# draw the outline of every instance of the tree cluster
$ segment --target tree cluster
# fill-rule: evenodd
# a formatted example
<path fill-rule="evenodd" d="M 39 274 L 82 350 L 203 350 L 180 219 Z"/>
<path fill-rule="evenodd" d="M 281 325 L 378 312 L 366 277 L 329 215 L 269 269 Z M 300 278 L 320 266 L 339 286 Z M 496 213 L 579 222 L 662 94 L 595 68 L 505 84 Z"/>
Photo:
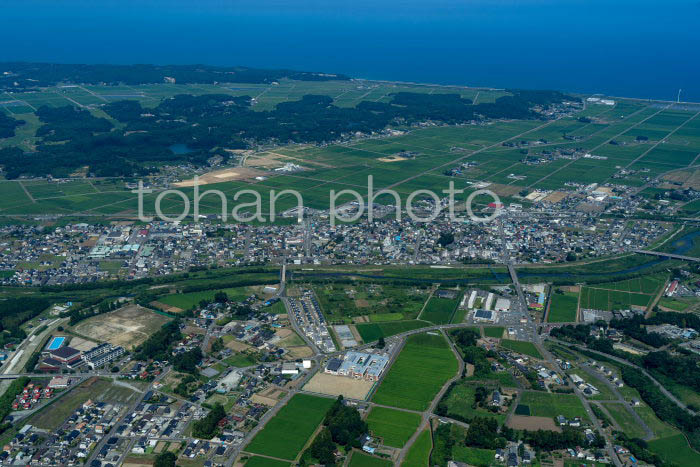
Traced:
<path fill-rule="evenodd" d="M 42 176 L 47 174 L 66 176 L 86 165 L 95 176 L 141 176 L 157 170 L 157 165 L 162 163 L 187 162 L 204 166 L 214 154 L 228 159 L 228 152 L 221 149 L 243 149 L 259 143 L 325 143 L 338 140 L 357 132 L 370 133 L 382 130 L 391 123 L 411 124 L 428 120 L 448 124 L 468 122 L 485 118 L 536 118 L 532 108 L 561 102 L 569 97 L 557 92 L 512 90 L 513 95 L 500 97 L 493 103 L 474 104 L 458 94 L 395 93 L 389 103 L 363 101 L 353 108 L 337 107 L 330 96 L 306 95 L 299 100 L 279 103 L 272 111 L 254 111 L 249 96 L 235 97 L 225 94 L 209 94 L 197 96 L 182 94 L 163 101 L 153 109 L 143 109 L 137 101 L 121 101 L 104 105 L 102 109 L 123 125 L 124 129 L 116 130 L 107 119 L 94 117 L 89 111 L 70 107 L 42 107 L 36 112 L 44 125 L 37 130 L 37 135 L 42 138 L 34 153 L 23 153 L 17 146 L 0 150 L 0 163 L 4 168 L 7 178 L 16 178 L 22 175 Z M 190 150 L 179 155 L 169 148 L 175 144 L 185 144 Z"/>
<path fill-rule="evenodd" d="M 21 297 L 17 298 L 11 298 L 0 301 L 0 331 L 4 331 L 14 338 L 22 339 L 27 336 L 25 332 L 21 327 L 22 324 L 38 315 L 50 306 L 50 302 L 44 298 L 28 297 Z"/>
<path fill-rule="evenodd" d="M 9 116 L 3 112 L 0 112 L 0 139 L 9 138 L 15 136 L 15 129 L 20 126 L 26 123 L 24 120 L 17 120 Z"/>
<path fill-rule="evenodd" d="M 179 320 L 174 320 L 165 324 L 156 332 L 149 337 L 145 342 L 135 349 L 135 358 L 138 360 L 170 360 L 171 355 L 170 351 L 175 343 L 182 339 L 179 327 Z"/>
<path fill-rule="evenodd" d="M 215 403 L 209 413 L 203 418 L 192 423 L 193 431 L 192 429 L 193 436 L 199 438 L 210 439 L 216 435 L 219 422 L 226 416 L 224 408 L 220 403 Z"/>
<path fill-rule="evenodd" d="M 7 62 L 2 64 L 4 69 L 10 72 L 6 75 L 0 75 L 0 89 L 14 91 L 53 86 L 62 83 L 96 84 L 117 85 L 121 84 L 134 85 L 163 83 L 166 78 L 172 78 L 178 84 L 204 83 L 208 84 L 221 83 L 271 83 L 285 78 L 302 81 L 325 81 L 350 79 L 346 75 L 295 71 L 281 69 L 277 70 L 257 69 L 237 66 L 233 67 L 221 67 L 202 65 L 154 65 L 146 64 L 130 65 L 33 63 L 21 62 Z"/>

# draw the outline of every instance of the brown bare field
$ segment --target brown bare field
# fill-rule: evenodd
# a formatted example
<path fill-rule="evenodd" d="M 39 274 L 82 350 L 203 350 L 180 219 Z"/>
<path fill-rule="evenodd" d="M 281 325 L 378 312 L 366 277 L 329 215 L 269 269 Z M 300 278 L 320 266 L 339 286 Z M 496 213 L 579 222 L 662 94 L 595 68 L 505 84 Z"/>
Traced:
<path fill-rule="evenodd" d="M 237 180 L 253 180 L 257 177 L 270 175 L 267 172 L 248 167 L 238 167 L 223 169 L 203 174 L 198 179 L 200 185 L 204 185 Z M 194 179 L 174 183 L 174 186 L 179 187 L 190 187 L 194 186 Z"/>
<path fill-rule="evenodd" d="M 250 397 L 251 402 L 258 404 L 261 404 L 269 407 L 273 407 L 278 401 L 275 399 L 263 396 L 259 394 L 255 394 Z"/>
<path fill-rule="evenodd" d="M 572 293 L 580 292 L 580 288 L 582 287 L 575 285 L 577 286 L 566 286 L 560 287 L 563 291 L 568 292 L 574 292 Z"/>
<path fill-rule="evenodd" d="M 397 155 L 388 155 L 390 156 L 381 157 L 377 159 L 378 161 L 391 163 L 392 162 L 404 161 L 408 159 L 407 158 Z"/>
<path fill-rule="evenodd" d="M 275 331 L 275 334 L 281 339 L 283 339 L 293 334 L 292 330 L 287 328 L 283 328 Z"/>
<path fill-rule="evenodd" d="M 163 311 L 174 314 L 178 314 L 182 312 L 183 310 L 181 308 L 165 304 L 157 301 L 154 301 L 149 304 Z"/>
<path fill-rule="evenodd" d="M 70 347 L 83 352 L 87 351 L 96 346 L 96 342 L 79 337 L 75 336 L 70 339 Z"/>
<path fill-rule="evenodd" d="M 245 343 L 235 340 L 233 340 L 225 344 L 226 347 L 232 350 L 239 352 L 244 352 L 248 350 L 254 348 Z"/>
<path fill-rule="evenodd" d="M 552 418 L 520 415 L 513 415 L 507 423 L 508 426 L 514 429 L 534 431 L 540 429 L 561 432 L 561 428 L 556 424 Z"/>
<path fill-rule="evenodd" d="M 498 195 L 504 197 L 509 197 L 519 193 L 523 188 L 522 186 L 510 185 L 505 185 L 493 183 L 487 188 L 494 192 Z"/>
<path fill-rule="evenodd" d="M 567 193 L 559 191 L 554 191 L 548 195 L 542 200 L 545 201 L 553 203 L 557 203 L 561 201 L 567 197 L 568 195 Z"/>
<path fill-rule="evenodd" d="M 77 324 L 73 329 L 77 334 L 89 337 L 99 341 L 105 341 L 115 345 L 122 346 L 128 349 L 132 349 L 142 343 L 170 319 L 138 305 L 128 305 L 118 310 L 89 318 Z"/>
<path fill-rule="evenodd" d="M 359 333 L 354 325 L 350 325 L 349 328 L 356 342 L 360 343 L 364 342 Z"/>
<path fill-rule="evenodd" d="M 307 346 L 299 346 L 297 347 L 289 347 L 287 350 L 289 351 L 288 355 L 293 359 L 306 358 L 313 356 L 313 352 L 311 348 Z"/>
<path fill-rule="evenodd" d="M 374 384 L 374 382 L 341 376 L 336 376 L 319 372 L 302 388 L 307 391 L 335 396 L 342 395 L 347 398 L 364 400 Z"/>
<path fill-rule="evenodd" d="M 369 303 L 367 300 L 363 299 L 358 299 L 356 300 L 355 301 L 355 306 L 358 308 L 364 308 L 369 307 Z"/>

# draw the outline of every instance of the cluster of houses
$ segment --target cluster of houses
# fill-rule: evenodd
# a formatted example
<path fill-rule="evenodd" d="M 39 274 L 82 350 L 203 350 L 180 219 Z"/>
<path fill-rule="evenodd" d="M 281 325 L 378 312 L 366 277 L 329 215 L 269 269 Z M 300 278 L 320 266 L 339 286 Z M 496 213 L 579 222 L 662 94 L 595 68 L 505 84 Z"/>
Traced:
<path fill-rule="evenodd" d="M 44 465 L 76 465 L 84 463 L 90 453 L 112 428 L 120 416 L 127 408 L 122 404 L 110 404 L 88 400 L 71 414 L 56 431 L 48 433 L 44 430 L 27 425 L 22 428 L 9 445 L 5 446 L 1 461 L 4 465 L 8 459 L 12 458 L 15 464 L 21 456 L 21 464 Z"/>
<path fill-rule="evenodd" d="M 30 409 L 40 401 L 40 399 L 49 399 L 53 397 L 53 388 L 50 386 L 42 389 L 42 385 L 31 383 L 30 382 L 16 398 L 12 403 L 12 410 L 19 410 L 21 409 L 26 410 Z"/>
<path fill-rule="evenodd" d="M 588 383 L 576 374 L 569 374 L 570 377 L 573 383 L 578 389 L 582 391 L 585 396 L 591 397 L 596 395 L 601 392 L 592 384 Z"/>
<path fill-rule="evenodd" d="M 316 298 L 311 290 L 304 290 L 302 294 L 301 298 L 290 298 L 289 303 L 291 310 L 291 319 L 294 319 L 301 329 L 302 332 L 321 350 L 328 353 L 336 351 L 335 345 L 330 335 L 329 329 Z"/>

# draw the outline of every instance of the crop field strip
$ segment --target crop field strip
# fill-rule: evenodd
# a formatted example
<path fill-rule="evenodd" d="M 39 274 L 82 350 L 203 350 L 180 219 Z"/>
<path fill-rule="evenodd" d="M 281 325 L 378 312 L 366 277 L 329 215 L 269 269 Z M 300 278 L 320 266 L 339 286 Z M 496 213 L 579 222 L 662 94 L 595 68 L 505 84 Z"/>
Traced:
<path fill-rule="evenodd" d="M 399 355 L 382 381 L 372 400 L 377 404 L 406 409 L 420 411 L 426 410 L 435 396 L 446 382 L 456 374 L 458 367 L 456 359 L 443 335 L 420 334 L 409 337 Z M 415 375 L 422 375 L 418 379 Z"/>
<path fill-rule="evenodd" d="M 246 452 L 256 453 L 283 459 L 294 460 L 301 451 L 308 440 L 322 421 L 327 411 L 333 403 L 334 399 L 317 397 L 304 394 L 295 394 L 290 400 L 265 426 L 252 440 L 245 448 Z"/>
<path fill-rule="evenodd" d="M 402 448 L 405 444 L 415 432 L 419 425 L 421 418 L 420 414 L 374 406 L 371 410 L 366 420 L 373 436 L 382 438 L 384 445 L 390 446 L 398 448 Z"/>

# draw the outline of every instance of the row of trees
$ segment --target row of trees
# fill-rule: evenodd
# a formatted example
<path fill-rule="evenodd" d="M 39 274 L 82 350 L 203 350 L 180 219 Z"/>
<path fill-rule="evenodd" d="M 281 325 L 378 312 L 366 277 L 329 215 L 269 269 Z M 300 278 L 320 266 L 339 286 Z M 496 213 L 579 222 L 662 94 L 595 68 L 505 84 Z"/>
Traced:
<path fill-rule="evenodd" d="M 22 339 L 26 337 L 26 333 L 21 327 L 25 322 L 37 316 L 49 307 L 50 303 L 47 299 L 38 297 L 20 297 L 18 298 L 10 298 L 0 301 L 0 330 L 8 333 L 10 337 L 15 338 Z"/>
<path fill-rule="evenodd" d="M 3 63 L 4 68 L 13 71 L 6 75 L 0 75 L 0 89 L 16 91 L 52 86 L 62 83 L 101 84 L 115 85 L 122 84 L 134 85 L 163 83 L 166 77 L 173 78 L 177 84 L 202 83 L 271 83 L 285 78 L 302 81 L 325 81 L 349 79 L 346 75 L 323 73 L 305 72 L 281 69 L 258 69 L 238 66 L 222 67 L 203 65 L 157 65 L 145 64 L 123 65 L 99 64 L 69 64 L 14 62 Z"/>

